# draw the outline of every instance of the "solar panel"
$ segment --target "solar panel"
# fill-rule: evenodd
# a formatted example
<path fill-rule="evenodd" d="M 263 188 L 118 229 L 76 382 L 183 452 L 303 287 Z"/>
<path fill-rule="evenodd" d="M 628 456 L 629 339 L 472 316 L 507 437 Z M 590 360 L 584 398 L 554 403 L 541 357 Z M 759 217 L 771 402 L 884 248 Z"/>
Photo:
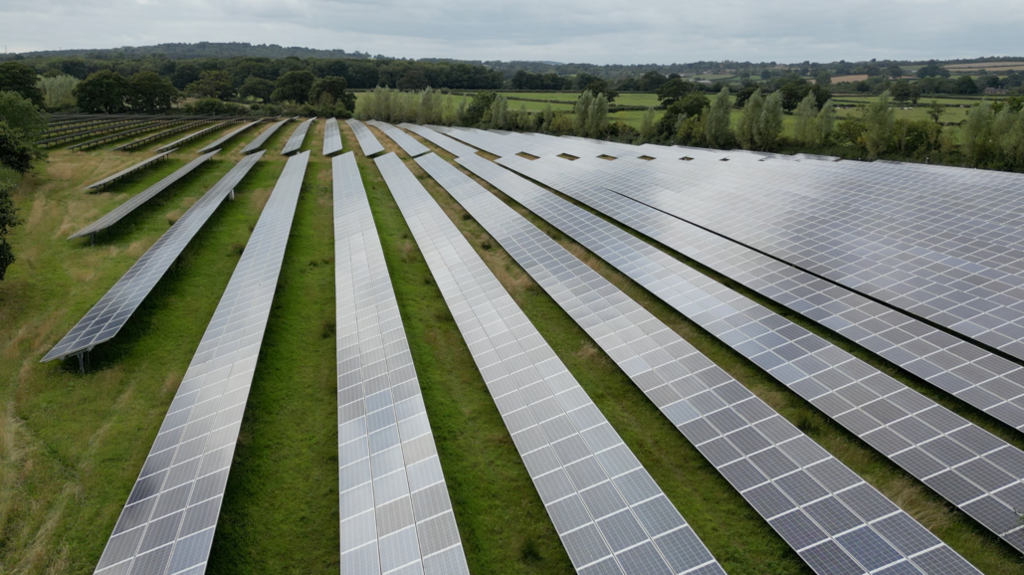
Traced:
<path fill-rule="evenodd" d="M 234 121 L 230 120 L 228 121 L 222 122 L 187 135 L 177 141 L 156 148 L 157 151 L 162 151 L 167 149 L 176 148 L 183 144 L 203 136 L 207 134 L 220 129 Z"/>
<path fill-rule="evenodd" d="M 95 570 L 96 574 L 178 574 L 199 575 L 204 573 L 256 364 L 276 287 L 309 154 L 304 152 L 289 159 L 261 215 L 178 389 L 146 461 Z"/>
<path fill-rule="evenodd" d="M 1017 509 L 1024 509 L 1024 487 L 1019 479 L 1024 469 L 1024 453 L 839 348 L 594 215 L 477 156 L 457 161 L 592 251 L 762 369 L 912 475 L 930 487 L 1014 547 L 1024 550 L 1024 526 L 1017 519 Z"/>
<path fill-rule="evenodd" d="M 400 127 L 413 132 L 457 157 L 475 154 L 475 150 L 448 136 L 438 132 L 428 127 L 406 123 L 398 125 Z"/>
<path fill-rule="evenodd" d="M 277 130 L 292 119 L 288 118 L 272 124 L 242 149 L 242 154 L 248 154 L 256 151 L 262 148 L 265 143 Z"/>
<path fill-rule="evenodd" d="M 340 508 L 342 573 L 385 573 L 395 564 L 428 575 L 465 574 L 469 572 L 401 318 L 372 215 L 353 151 L 333 158 L 337 321 Z"/>
<path fill-rule="evenodd" d="M 297 151 L 301 148 L 310 127 L 316 119 L 316 117 L 307 120 L 299 124 L 293 132 L 289 139 L 282 150 L 282 155 L 288 155 Z"/>
<path fill-rule="evenodd" d="M 111 133 L 69 146 L 65 150 L 80 150 L 92 148 L 110 142 L 117 141 L 136 134 L 151 132 L 159 128 L 171 125 L 180 124 L 185 120 L 162 120 L 160 121 L 148 122 L 140 124 L 135 128 L 124 131 L 119 131 L 115 133 Z"/>
<path fill-rule="evenodd" d="M 1014 363 L 904 314 L 765 255 L 614 192 L 627 189 L 629 180 L 618 176 L 612 164 L 593 162 L 589 163 L 541 160 L 532 162 L 515 158 L 503 158 L 499 163 L 570 196 L 767 297 L 831 329 L 993 417 L 1017 429 L 1024 429 L 1024 368 Z"/>
<path fill-rule="evenodd" d="M 702 573 L 725 573 L 583 390 L 462 235 L 397 156 L 393 152 L 375 160 L 417 242 L 516 445 L 577 573 L 679 573 L 703 569 Z"/>
<path fill-rule="evenodd" d="M 336 118 L 329 118 L 325 125 L 323 149 L 322 154 L 325 156 L 331 156 L 342 151 L 343 147 L 338 122 Z"/>
<path fill-rule="evenodd" d="M 197 168 L 215 155 L 220 150 L 215 150 L 196 158 L 181 168 L 161 180 L 149 188 L 131 198 L 88 226 L 68 237 L 68 240 L 95 234 L 100 231 L 109 228 L 140 206 Z"/>
<path fill-rule="evenodd" d="M 370 130 L 361 122 L 355 119 L 349 119 L 345 121 L 353 131 L 364 155 L 368 157 L 384 152 L 384 148 Z"/>
<path fill-rule="evenodd" d="M 767 161 L 725 169 L 712 163 L 689 167 L 662 162 L 637 171 L 636 183 L 674 189 L 673 197 L 645 198 L 642 187 L 632 197 L 663 210 L 808 271 L 1020 359 L 1024 359 L 1024 314 L 1016 305 L 1024 295 L 1023 220 L 1018 216 L 1024 196 L 1019 176 L 971 170 L 913 168 L 904 165 L 848 162 L 806 163 Z"/>
<path fill-rule="evenodd" d="M 263 154 L 247 156 L 233 168 L 199 200 L 159 239 L 55 346 L 41 361 L 45 362 L 89 351 L 95 346 L 114 337 L 212 214 Z"/>
<path fill-rule="evenodd" d="M 389 137 L 404 151 L 412 158 L 428 153 L 429 149 L 400 129 L 388 123 L 374 120 L 368 121 L 368 123 L 384 132 Z"/>
<path fill-rule="evenodd" d="M 204 120 L 202 121 L 190 122 L 172 128 L 148 135 L 139 139 L 112 148 L 111 151 L 130 150 L 144 145 L 150 142 L 161 139 L 175 133 L 188 130 L 202 125 L 211 123 L 213 120 Z"/>
<path fill-rule="evenodd" d="M 863 573 L 882 568 L 927 573 L 978 572 L 933 535 L 860 478 L 646 310 L 477 183 L 432 153 L 417 160 L 598 344 L 666 416 L 816 572 L 828 573 L 830 565 L 819 553 L 824 546 L 835 546 L 837 555 Z M 907 538 L 927 542 L 933 549 L 929 558 L 942 555 L 954 558 L 937 565 L 924 558 L 912 558 L 921 548 L 896 545 L 873 521 L 883 516 L 892 521 L 898 520 Z M 828 524 L 833 515 L 846 517 L 842 536 Z M 872 541 L 870 552 L 863 554 L 862 541 Z M 817 513 L 827 507 L 829 514 Z"/>
<path fill-rule="evenodd" d="M 173 152 L 175 150 L 170 150 L 151 157 L 92 184 L 85 187 L 84 190 L 90 190 L 102 187 L 110 183 L 157 162 Z"/>
<path fill-rule="evenodd" d="M 214 149 L 222 148 L 224 143 L 232 139 L 236 136 L 245 131 L 262 122 L 262 120 L 257 120 L 246 124 L 232 131 L 218 139 L 212 143 L 207 145 L 198 151 L 198 153 L 205 153 Z"/>

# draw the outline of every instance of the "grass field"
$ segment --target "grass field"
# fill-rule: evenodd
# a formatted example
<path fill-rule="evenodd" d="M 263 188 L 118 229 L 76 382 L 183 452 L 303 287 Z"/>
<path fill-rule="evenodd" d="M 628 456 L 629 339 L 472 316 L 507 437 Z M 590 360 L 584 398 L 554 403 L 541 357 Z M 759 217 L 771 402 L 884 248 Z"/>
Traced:
<path fill-rule="evenodd" d="M 215 159 L 90 244 L 85 240 L 69 242 L 63 238 L 185 163 L 195 151 L 233 127 L 188 144 L 170 160 L 90 196 L 79 188 L 140 160 L 145 153 L 51 152 L 49 161 L 24 179 L 14 199 L 25 222 L 9 236 L 18 258 L 0 289 L 0 574 L 86 574 L 93 570 L 170 402 L 285 161 L 278 153 L 296 124 L 291 123 L 270 138 L 265 156 L 193 241 L 115 341 L 97 348 L 85 376 L 71 362 L 40 364 L 39 359 L 198 197 L 229 170 L 259 129 L 241 135 Z M 317 121 L 305 143 L 312 152 L 248 404 L 208 569 L 210 574 L 337 573 L 339 568 L 335 381 L 333 228 L 329 160 L 319 154 L 324 122 Z M 563 574 L 572 568 L 499 415 L 404 220 L 373 162 L 356 153 L 395 289 L 472 574 Z M 611 361 L 450 196 L 400 153 L 481 256 L 727 571 L 735 574 L 810 573 L 806 567 Z M 494 192 L 678 332 L 988 574 L 1024 574 L 1019 555 L 754 366 L 603 262 L 499 193 Z M 860 351 L 853 352 L 982 426 L 1021 447 L 1020 435 Z M 823 336 L 828 334 L 757 296 L 751 297 Z M 345 123 L 341 132 L 347 151 L 356 141 Z M 397 148 L 377 132 L 390 151 Z"/>

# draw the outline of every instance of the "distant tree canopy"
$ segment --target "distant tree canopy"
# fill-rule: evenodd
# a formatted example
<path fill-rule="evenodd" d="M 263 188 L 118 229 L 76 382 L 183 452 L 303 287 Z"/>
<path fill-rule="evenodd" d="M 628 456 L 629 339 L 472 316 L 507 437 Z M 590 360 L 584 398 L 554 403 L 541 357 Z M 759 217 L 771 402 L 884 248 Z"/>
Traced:
<path fill-rule="evenodd" d="M 316 78 L 311 72 L 305 70 L 288 72 L 283 75 L 277 80 L 275 89 L 270 98 L 275 102 L 292 101 L 301 104 L 309 101 L 309 95 Z"/>
<path fill-rule="evenodd" d="M 77 99 L 79 108 L 84 112 L 91 113 L 120 113 L 126 111 L 130 92 L 130 86 L 127 80 L 118 73 L 108 70 L 104 70 L 92 74 L 76 86 L 74 93 Z"/>
<path fill-rule="evenodd" d="M 36 87 L 37 81 L 37 75 L 35 69 L 19 62 L 0 63 L 0 91 L 11 91 L 16 92 L 29 100 L 38 107 L 43 107 L 43 93 Z"/>
<path fill-rule="evenodd" d="M 254 97 L 268 103 L 275 88 L 274 82 L 254 76 L 249 76 L 242 85 L 239 91 L 239 96 L 243 98 Z"/>
<path fill-rule="evenodd" d="M 172 84 L 170 80 L 151 71 L 146 71 L 133 75 L 129 80 L 129 93 L 128 102 L 131 110 L 151 114 L 161 113 L 171 109 L 172 105 L 179 97 L 179 92 Z"/>
<path fill-rule="evenodd" d="M 230 75 L 226 72 L 222 70 L 204 70 L 199 74 L 199 78 L 186 86 L 184 90 L 187 95 L 201 97 L 210 97 L 223 100 L 229 98 L 234 94 L 235 90 L 232 84 Z"/>
<path fill-rule="evenodd" d="M 344 106 L 350 112 L 354 110 L 356 99 L 355 95 L 348 91 L 348 84 L 344 77 L 338 76 L 329 76 L 322 78 L 317 78 L 313 83 L 309 92 L 309 102 L 324 107 L 328 107 L 340 104 Z"/>
<path fill-rule="evenodd" d="M 916 73 L 919 78 L 937 77 L 942 78 L 948 78 L 950 75 L 950 71 L 935 63 L 931 63 L 918 69 Z"/>

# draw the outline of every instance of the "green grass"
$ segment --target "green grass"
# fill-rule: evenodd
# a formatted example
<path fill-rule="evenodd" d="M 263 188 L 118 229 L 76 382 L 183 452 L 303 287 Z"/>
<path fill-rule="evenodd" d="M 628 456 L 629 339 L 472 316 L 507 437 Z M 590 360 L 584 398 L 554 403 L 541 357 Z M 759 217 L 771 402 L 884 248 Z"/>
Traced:
<path fill-rule="evenodd" d="M 294 126 L 290 124 L 269 140 L 266 154 L 238 189 L 235 201 L 223 204 L 116 339 L 94 350 L 90 372 L 80 375 L 72 362 L 40 364 L 39 359 L 191 204 L 241 158 L 238 150 L 259 133 L 259 126 L 231 141 L 219 156 L 99 238 L 96 245 L 64 238 L 189 160 L 194 151 L 226 132 L 211 134 L 172 155 L 172 159 L 92 195 L 79 187 L 138 161 L 135 155 L 103 151 L 50 153 L 50 163 L 25 178 L 14 199 L 25 222 L 9 236 L 19 259 L 0 288 L 0 573 L 86 574 L 94 568 L 169 404 L 284 163 L 279 152 Z M 324 126 L 320 120 L 305 143 L 313 149 L 252 388 L 210 562 L 210 573 L 337 573 L 338 565 L 335 344 L 329 330 L 334 318 L 333 243 L 329 161 L 318 154 Z M 474 574 L 562 574 L 572 568 L 489 394 L 400 213 L 373 162 L 356 154 L 391 275 L 470 567 Z M 412 162 L 407 162 L 520 305 L 665 492 L 730 573 L 808 573 L 806 567 L 592 341 L 465 212 Z M 1024 573 L 1017 554 L 738 355 L 557 231 L 528 214 L 530 219 L 682 335 L 987 573 Z M 1020 446 L 1018 434 L 915 380 L 899 375 L 910 385 Z M 341 124 L 346 150 L 356 142 L 349 128 Z"/>

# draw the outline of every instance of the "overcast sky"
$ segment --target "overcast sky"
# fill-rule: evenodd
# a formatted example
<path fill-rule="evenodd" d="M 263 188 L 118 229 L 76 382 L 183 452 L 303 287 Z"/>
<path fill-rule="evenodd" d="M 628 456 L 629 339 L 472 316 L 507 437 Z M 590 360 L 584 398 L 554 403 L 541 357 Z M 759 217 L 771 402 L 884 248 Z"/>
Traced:
<path fill-rule="evenodd" d="M 106 48 L 149 45 L 168 42 L 233 41 L 356 51 L 410 58 L 440 57 L 488 60 L 543 60 L 605 64 L 667 63 L 706 60 L 770 61 L 785 62 L 884 59 L 946 59 L 1001 55 L 1024 55 L 1024 0 L 846 0 L 840 3 L 817 0 L 518 0 L 514 2 L 478 0 L 375 0 L 366 2 L 338 0 L 0 0 L 0 42 L 11 52 L 79 48 Z"/>

